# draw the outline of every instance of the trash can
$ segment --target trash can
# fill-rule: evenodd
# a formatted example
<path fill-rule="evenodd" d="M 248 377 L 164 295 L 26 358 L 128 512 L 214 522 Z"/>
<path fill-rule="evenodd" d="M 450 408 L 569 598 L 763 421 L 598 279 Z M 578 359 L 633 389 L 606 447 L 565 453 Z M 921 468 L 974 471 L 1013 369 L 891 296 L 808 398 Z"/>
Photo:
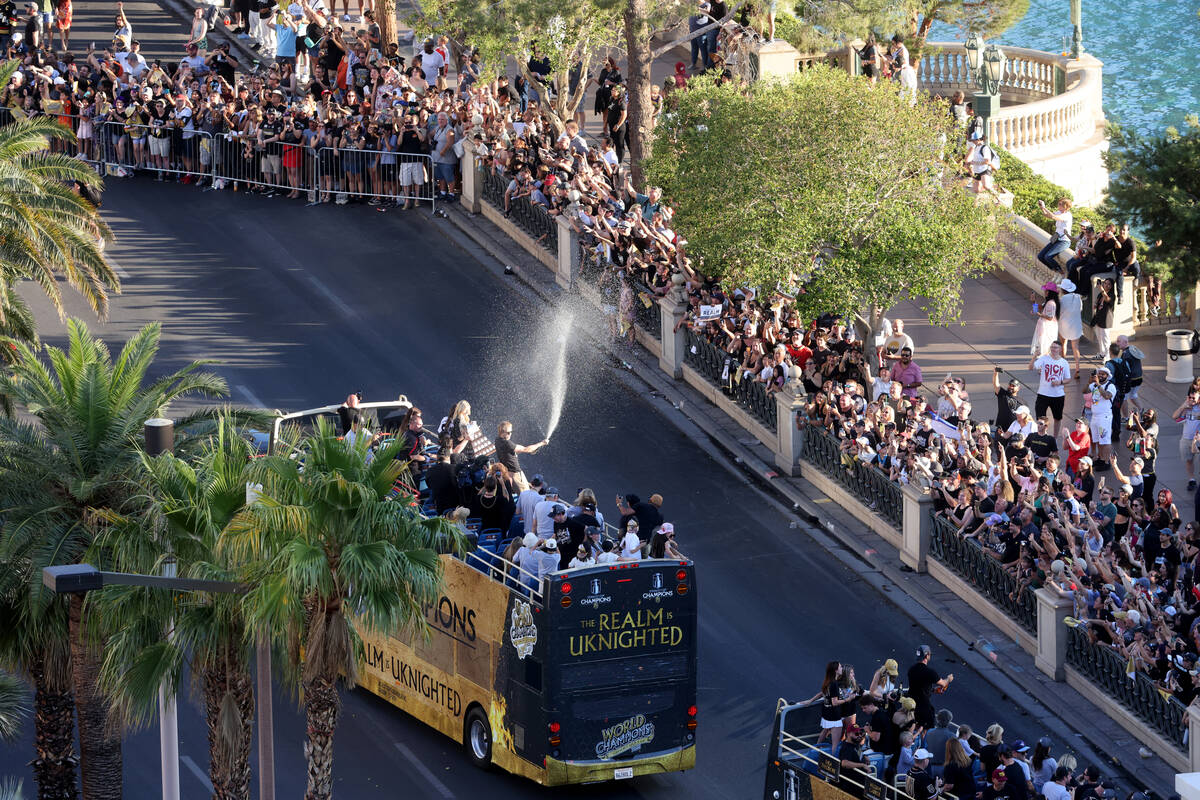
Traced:
<path fill-rule="evenodd" d="M 1190 383 L 1193 378 L 1193 367 L 1194 355 L 1197 351 L 1200 343 L 1200 335 L 1191 330 L 1181 329 L 1172 329 L 1165 332 L 1167 343 L 1166 381 L 1172 383 Z"/>

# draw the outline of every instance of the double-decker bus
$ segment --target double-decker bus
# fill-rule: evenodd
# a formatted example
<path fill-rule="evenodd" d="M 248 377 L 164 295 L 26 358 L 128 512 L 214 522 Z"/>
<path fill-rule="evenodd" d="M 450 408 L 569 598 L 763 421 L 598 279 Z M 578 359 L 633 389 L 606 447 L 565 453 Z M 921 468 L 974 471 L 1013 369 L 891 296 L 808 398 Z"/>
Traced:
<path fill-rule="evenodd" d="M 443 594 L 425 610 L 428 631 L 361 631 L 363 646 L 359 685 L 462 744 L 469 759 L 479 767 L 493 765 L 546 785 L 596 782 L 691 769 L 694 765 L 698 716 L 696 704 L 696 581 L 692 561 L 656 559 L 610 564 L 552 573 L 540 582 L 497 554 L 481 548 L 460 557 L 442 554 Z M 334 413 L 336 405 L 284 417 L 283 423 Z"/>

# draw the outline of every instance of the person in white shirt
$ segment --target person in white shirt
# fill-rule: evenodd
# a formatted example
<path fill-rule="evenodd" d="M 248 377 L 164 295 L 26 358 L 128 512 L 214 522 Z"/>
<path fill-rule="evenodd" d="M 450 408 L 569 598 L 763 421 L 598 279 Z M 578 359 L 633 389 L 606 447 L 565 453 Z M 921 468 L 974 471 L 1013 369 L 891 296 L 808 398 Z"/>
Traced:
<path fill-rule="evenodd" d="M 637 534 L 630 532 L 623 538 L 621 553 L 617 560 L 624 561 L 635 561 L 642 560 L 643 556 L 642 551 L 642 544 Z"/>
<path fill-rule="evenodd" d="M 591 556 L 588 549 L 585 545 L 579 545 L 576 556 L 573 557 L 569 563 L 568 568 L 571 569 L 594 566 L 596 562 Z"/>
<path fill-rule="evenodd" d="M 1071 772 L 1069 768 L 1065 766 L 1058 766 L 1055 771 L 1052 779 L 1044 784 L 1042 790 L 1042 794 L 1045 800 L 1069 800 L 1071 793 L 1067 788 L 1067 784 L 1070 779 Z"/>
<path fill-rule="evenodd" d="M 534 506 L 533 519 L 533 527 L 529 528 L 530 520 L 526 519 L 525 524 L 528 530 L 532 530 L 540 540 L 553 535 L 554 521 L 550 514 L 550 509 L 556 505 L 564 505 L 560 502 L 557 488 L 552 487 L 547 489 L 545 497 Z"/>
<path fill-rule="evenodd" d="M 596 565 L 601 565 L 614 563 L 618 561 L 618 557 L 617 553 L 613 552 L 613 543 L 608 540 L 604 540 L 601 545 L 602 552 L 596 556 L 595 561 Z"/>
<path fill-rule="evenodd" d="M 1056 260 L 1058 254 L 1069 248 L 1070 244 L 1070 234 L 1073 222 L 1073 215 L 1071 211 L 1072 201 L 1066 198 L 1060 198 L 1057 203 L 1057 211 L 1050 211 L 1042 200 L 1038 201 L 1039 208 L 1046 217 L 1055 220 L 1055 232 L 1049 241 L 1037 255 L 1038 260 L 1052 271 L 1061 273 L 1063 270 Z"/>
<path fill-rule="evenodd" d="M 1036 429 L 1036 423 L 1031 414 L 1030 409 L 1026 406 L 1020 406 L 1015 412 L 1016 419 L 1010 425 L 1007 430 L 1010 439 L 1013 435 L 1019 434 L 1023 437 L 1027 437 L 1033 433 Z"/>
<path fill-rule="evenodd" d="M 543 486 L 543 480 L 541 475 L 535 475 L 530 483 L 530 488 L 524 490 L 518 495 L 517 508 L 522 518 L 523 528 L 526 533 L 535 533 L 536 529 L 535 520 L 535 512 L 537 504 L 543 500 L 542 490 Z"/>
<path fill-rule="evenodd" d="M 1065 405 L 1065 385 L 1071 378 L 1071 367 L 1063 357 L 1061 342 L 1055 341 L 1050 344 L 1048 355 L 1031 357 L 1028 368 L 1039 370 L 1039 386 L 1035 403 L 1035 413 L 1038 418 L 1043 418 L 1048 410 L 1053 417 L 1053 437 L 1058 438 Z"/>
<path fill-rule="evenodd" d="M 1108 367 L 1102 366 L 1096 369 L 1096 378 L 1088 385 L 1087 390 L 1092 395 L 1092 418 L 1090 424 L 1092 442 L 1097 446 L 1096 465 L 1095 470 L 1100 471 L 1107 469 L 1111 459 L 1111 443 L 1113 427 L 1113 400 L 1116 394 Z"/>

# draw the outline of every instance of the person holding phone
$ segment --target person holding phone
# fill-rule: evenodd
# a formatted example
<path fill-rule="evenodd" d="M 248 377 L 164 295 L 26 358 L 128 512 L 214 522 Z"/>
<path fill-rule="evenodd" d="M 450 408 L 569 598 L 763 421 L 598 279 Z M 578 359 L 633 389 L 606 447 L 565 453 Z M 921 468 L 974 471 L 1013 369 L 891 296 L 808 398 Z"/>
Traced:
<path fill-rule="evenodd" d="M 1172 417 L 1183 425 L 1179 442 L 1179 449 L 1180 457 L 1184 461 L 1188 478 L 1187 491 L 1194 491 L 1197 487 L 1197 481 L 1195 477 L 1195 461 L 1197 448 L 1193 444 L 1200 432 L 1200 389 L 1191 388 L 1184 402 L 1173 412 Z"/>

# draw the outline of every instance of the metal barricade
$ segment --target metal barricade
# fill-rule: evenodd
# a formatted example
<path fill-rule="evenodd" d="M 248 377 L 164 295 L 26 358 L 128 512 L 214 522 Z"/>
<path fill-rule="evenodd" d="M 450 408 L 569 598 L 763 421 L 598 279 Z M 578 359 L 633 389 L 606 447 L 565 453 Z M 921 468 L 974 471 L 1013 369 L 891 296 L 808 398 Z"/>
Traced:
<path fill-rule="evenodd" d="M 177 175 L 185 182 L 205 180 L 211 177 L 212 136 L 205 131 L 185 130 L 171 126 L 144 125 L 110 120 L 99 126 L 95 148 L 98 161 L 105 165 L 109 173 L 126 177 L 131 169 L 152 172 L 159 176 Z"/>
<path fill-rule="evenodd" d="M 374 204 L 380 202 L 435 202 L 434 173 L 431 156 L 384 150 L 366 150 L 323 147 L 317 153 L 320 200 L 324 202 L 332 198 L 341 203 L 353 199 L 367 199 Z"/>
<path fill-rule="evenodd" d="M 315 192 L 318 185 L 319 167 L 314 149 L 302 144 L 276 143 L 262 144 L 238 131 L 230 131 L 212 138 L 209 169 L 213 179 L 213 188 L 237 191 L 254 191 L 267 193 L 292 192 L 308 195 L 310 200 L 317 200 Z"/>

